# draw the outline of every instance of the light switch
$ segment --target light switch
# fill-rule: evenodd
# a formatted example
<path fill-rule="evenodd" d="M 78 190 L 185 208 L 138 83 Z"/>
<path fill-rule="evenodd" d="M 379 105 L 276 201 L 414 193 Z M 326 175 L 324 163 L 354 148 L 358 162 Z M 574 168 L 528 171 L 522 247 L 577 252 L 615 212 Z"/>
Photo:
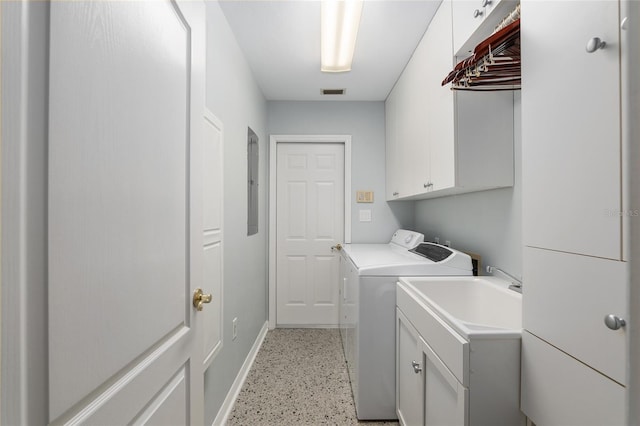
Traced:
<path fill-rule="evenodd" d="M 365 210 L 359 210 L 359 221 L 362 222 L 371 222 L 372 219 L 371 210 L 367 209 Z"/>

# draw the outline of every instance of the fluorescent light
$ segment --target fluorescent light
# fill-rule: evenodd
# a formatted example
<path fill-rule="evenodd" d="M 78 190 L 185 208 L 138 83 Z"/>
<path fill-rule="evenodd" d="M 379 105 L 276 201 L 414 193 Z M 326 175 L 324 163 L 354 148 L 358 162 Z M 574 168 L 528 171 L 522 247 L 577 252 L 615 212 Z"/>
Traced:
<path fill-rule="evenodd" d="M 321 71 L 326 72 L 341 72 L 350 71 L 363 4 L 363 0 L 323 0 L 321 6 Z"/>

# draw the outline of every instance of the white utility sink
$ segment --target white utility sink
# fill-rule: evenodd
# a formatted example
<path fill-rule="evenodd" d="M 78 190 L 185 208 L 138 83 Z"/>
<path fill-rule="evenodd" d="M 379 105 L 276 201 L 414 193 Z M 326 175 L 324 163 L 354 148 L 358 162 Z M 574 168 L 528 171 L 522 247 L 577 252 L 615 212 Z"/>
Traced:
<path fill-rule="evenodd" d="M 399 281 L 406 286 L 414 298 L 431 308 L 437 315 L 460 334 L 468 339 L 472 337 L 509 336 L 520 336 L 522 331 L 522 295 L 508 288 L 510 282 L 494 277 L 402 277 Z"/>
<path fill-rule="evenodd" d="M 415 392 L 413 383 L 417 382 L 417 393 L 422 389 L 424 421 L 413 422 L 428 425 L 454 424 L 467 426 L 474 425 L 497 425 L 524 426 L 525 419 L 519 408 L 522 323 L 521 315 L 522 295 L 507 288 L 512 283 L 496 277 L 433 277 L 400 277 L 396 294 L 396 324 L 399 416 L 414 405 L 410 398 Z M 416 374 L 425 371 L 422 381 L 416 379 Z"/>

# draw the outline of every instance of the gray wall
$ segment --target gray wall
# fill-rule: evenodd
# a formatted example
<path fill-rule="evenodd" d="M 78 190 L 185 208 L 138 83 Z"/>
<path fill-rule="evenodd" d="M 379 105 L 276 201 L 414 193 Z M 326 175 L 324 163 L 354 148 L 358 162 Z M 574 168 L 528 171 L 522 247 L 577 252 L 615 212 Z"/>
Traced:
<path fill-rule="evenodd" d="M 284 101 L 269 101 L 268 106 L 268 130 L 270 134 L 296 134 L 301 135 L 326 134 L 346 134 L 352 136 L 352 207 L 352 243 L 377 243 L 388 242 L 393 232 L 400 227 L 410 227 L 413 223 L 413 206 L 409 203 L 386 203 L 385 198 L 385 133 L 384 102 L 347 102 L 325 101 L 308 102 Z M 374 190 L 374 204 L 359 204 L 355 202 L 355 194 L 357 190 Z M 359 222 L 359 213 L 361 209 L 372 209 L 372 222 Z"/>
<path fill-rule="evenodd" d="M 267 158 L 268 136 L 266 129 L 266 102 L 237 43 L 217 2 L 207 2 L 207 73 L 206 106 L 222 121 L 224 128 L 224 257 L 223 308 L 223 348 L 205 375 L 205 422 L 211 425 L 217 413 L 267 317 L 267 225 L 266 218 Z M 247 127 L 251 127 L 259 137 L 259 180 L 259 233 L 247 238 Z M 236 340 L 231 341 L 232 321 L 234 317 L 238 317 L 238 335 Z"/>
<path fill-rule="evenodd" d="M 516 91 L 514 113 L 515 155 L 515 187 L 445 197 L 415 202 L 415 229 L 425 234 L 425 238 L 431 240 L 438 235 L 442 244 L 446 240 L 451 240 L 452 247 L 482 255 L 482 264 L 496 266 L 518 277 L 522 277 L 521 186 L 521 140 L 520 93 Z"/>

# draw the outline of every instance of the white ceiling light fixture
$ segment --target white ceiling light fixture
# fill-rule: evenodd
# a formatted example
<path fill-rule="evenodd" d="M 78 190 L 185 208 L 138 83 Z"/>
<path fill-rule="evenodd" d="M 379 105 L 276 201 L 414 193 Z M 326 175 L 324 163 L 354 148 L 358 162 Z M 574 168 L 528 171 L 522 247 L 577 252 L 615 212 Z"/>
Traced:
<path fill-rule="evenodd" d="M 323 0 L 321 6 L 321 72 L 343 72 L 350 71 L 355 47 L 356 41 L 363 5 L 363 0 Z"/>

